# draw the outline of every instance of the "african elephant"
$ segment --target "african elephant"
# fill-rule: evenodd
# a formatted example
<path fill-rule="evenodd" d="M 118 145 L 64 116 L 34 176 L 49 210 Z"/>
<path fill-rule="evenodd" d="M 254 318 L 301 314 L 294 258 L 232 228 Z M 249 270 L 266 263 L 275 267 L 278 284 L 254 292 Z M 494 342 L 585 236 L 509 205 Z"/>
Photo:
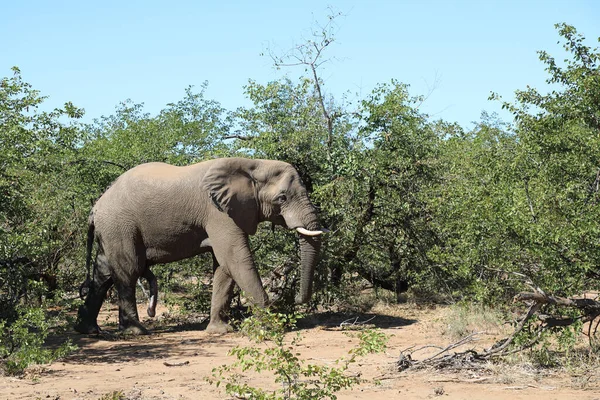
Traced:
<path fill-rule="evenodd" d="M 301 266 L 300 290 L 296 297 L 296 303 L 307 303 L 311 297 L 314 272 L 320 248 L 322 232 L 316 210 L 312 204 L 298 173 L 291 165 L 280 161 L 237 158 L 223 158 L 206 161 L 183 167 L 154 162 L 140 165 L 122 174 L 96 202 L 90 214 L 88 234 L 87 262 L 89 270 L 93 241 L 97 243 L 98 250 L 89 287 L 84 304 L 79 308 L 76 329 L 80 333 L 98 333 L 97 317 L 107 290 L 114 284 L 118 293 L 119 315 L 119 328 L 134 334 L 148 333 L 139 320 L 136 306 L 135 291 L 136 280 L 141 277 L 148 279 L 156 294 L 156 279 L 148 268 L 155 264 L 172 262 L 212 250 L 215 263 L 210 320 L 207 331 L 217 333 L 232 331 L 224 318 L 236 284 L 259 306 L 267 305 L 268 299 L 250 252 L 247 235 L 254 235 L 260 222 L 267 221 L 299 231 Z"/>

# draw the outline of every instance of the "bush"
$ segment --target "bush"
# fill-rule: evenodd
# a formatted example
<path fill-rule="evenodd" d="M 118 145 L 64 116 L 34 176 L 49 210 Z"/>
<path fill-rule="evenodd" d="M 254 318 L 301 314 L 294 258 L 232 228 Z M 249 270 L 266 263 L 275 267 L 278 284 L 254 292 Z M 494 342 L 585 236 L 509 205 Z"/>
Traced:
<path fill-rule="evenodd" d="M 47 319 L 44 312 L 41 308 L 29 308 L 18 311 L 18 318 L 10 325 L 7 320 L 0 321 L 0 366 L 7 375 L 15 375 L 22 374 L 27 367 L 32 364 L 39 364 L 48 363 L 65 356 L 77 348 L 69 339 L 55 350 L 43 347 L 49 332 L 51 325 Z"/>
<path fill-rule="evenodd" d="M 242 322 L 241 331 L 256 343 L 269 341 L 267 348 L 263 350 L 254 346 L 236 347 L 229 352 L 236 358 L 235 363 L 214 368 L 212 377 L 207 380 L 218 387 L 224 382 L 227 395 L 251 399 L 273 400 L 284 399 L 336 399 L 335 393 L 359 383 L 358 377 L 347 374 L 348 368 L 358 357 L 385 350 L 388 337 L 377 330 L 366 330 L 358 334 L 360 345 L 349 352 L 349 357 L 336 360 L 333 367 L 308 364 L 298 358 L 299 354 L 295 350 L 301 339 L 298 334 L 289 344 L 284 341 L 286 328 L 293 328 L 298 318 L 298 314 L 284 314 L 256 308 L 253 316 Z M 275 383 L 280 384 L 282 389 L 270 390 L 254 387 L 240 381 L 240 372 L 250 371 L 260 372 L 268 371 L 275 376 Z"/>

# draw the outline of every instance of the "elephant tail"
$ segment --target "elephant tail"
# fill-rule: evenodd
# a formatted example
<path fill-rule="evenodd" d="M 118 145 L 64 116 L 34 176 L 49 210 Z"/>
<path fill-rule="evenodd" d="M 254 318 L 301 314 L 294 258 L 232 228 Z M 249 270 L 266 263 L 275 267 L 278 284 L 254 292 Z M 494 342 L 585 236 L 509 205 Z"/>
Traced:
<path fill-rule="evenodd" d="M 88 220 L 87 245 L 86 246 L 86 266 L 87 274 L 86 281 L 81 285 L 80 290 L 80 298 L 84 298 L 89 290 L 92 284 L 92 275 L 91 268 L 92 250 L 95 237 L 95 232 L 94 215 L 93 210 L 90 213 Z"/>

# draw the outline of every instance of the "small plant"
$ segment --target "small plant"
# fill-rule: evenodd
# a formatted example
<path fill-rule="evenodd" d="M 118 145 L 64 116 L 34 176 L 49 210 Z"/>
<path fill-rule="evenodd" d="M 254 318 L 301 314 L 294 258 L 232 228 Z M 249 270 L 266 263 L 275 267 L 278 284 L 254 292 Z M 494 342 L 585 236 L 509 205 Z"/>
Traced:
<path fill-rule="evenodd" d="M 20 375 L 30 364 L 37 364 L 48 363 L 52 361 L 65 356 L 78 348 L 69 340 L 62 344 L 58 349 L 53 350 L 42 347 L 49 333 L 50 324 L 41 308 L 29 308 L 19 312 L 18 318 L 11 324 L 4 320 L 0 321 L 0 364 L 5 373 L 9 375 Z"/>
<path fill-rule="evenodd" d="M 265 350 L 255 347 L 235 347 L 228 353 L 237 359 L 233 364 L 216 367 L 208 381 L 218 387 L 224 383 L 226 394 L 242 398 L 257 400 L 304 399 L 337 399 L 335 393 L 358 383 L 360 378 L 346 374 L 350 364 L 355 362 L 357 357 L 385 350 L 387 337 L 378 330 L 366 330 L 357 334 L 360 344 L 349 352 L 349 357 L 336 360 L 333 367 L 308 364 L 298 358 L 299 354 L 294 351 L 302 337 L 296 335 L 288 345 L 285 340 L 285 328 L 293 328 L 298 318 L 298 314 L 289 314 L 275 313 L 265 309 L 254 309 L 254 315 L 241 323 L 241 331 L 256 343 L 266 342 L 267 346 Z M 275 383 L 280 384 L 281 388 L 272 390 L 257 388 L 242 382 L 242 373 L 251 370 L 259 373 L 268 371 L 275 375 Z"/>
<path fill-rule="evenodd" d="M 385 351 L 387 347 L 388 337 L 378 329 L 366 329 L 357 334 L 348 332 L 347 335 L 354 337 L 358 337 L 359 341 L 359 346 L 351 350 L 350 353 L 354 356 L 363 356 L 374 353 L 379 353 Z"/>
<path fill-rule="evenodd" d="M 101 396 L 98 400 L 126 400 L 127 398 L 123 392 L 121 391 L 114 391 L 105 394 Z"/>

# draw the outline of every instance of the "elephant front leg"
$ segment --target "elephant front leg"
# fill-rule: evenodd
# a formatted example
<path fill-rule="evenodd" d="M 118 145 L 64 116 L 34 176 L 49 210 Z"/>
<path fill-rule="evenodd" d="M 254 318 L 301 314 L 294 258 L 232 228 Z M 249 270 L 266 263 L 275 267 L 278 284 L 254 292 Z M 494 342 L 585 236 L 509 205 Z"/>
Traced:
<path fill-rule="evenodd" d="M 229 308 L 233 293 L 234 285 L 234 281 L 224 270 L 224 268 L 220 267 L 215 263 L 216 268 L 214 274 L 213 283 L 213 287 L 211 303 L 210 322 L 206 329 L 207 332 L 211 333 L 220 334 L 232 332 L 233 328 L 226 322 L 226 315 Z"/>
<path fill-rule="evenodd" d="M 235 227 L 228 226 L 231 221 L 224 221 L 219 226 L 211 225 L 207 226 L 207 231 L 211 240 L 214 255 L 219 266 L 215 272 L 211 310 L 211 325 L 216 326 L 223 323 L 222 313 L 226 310 L 225 306 L 230 301 L 233 288 L 233 282 L 239 286 L 252 303 L 260 307 L 265 307 L 268 303 L 268 297 L 264 289 L 259 275 L 254 264 L 249 248 L 247 235 Z"/>

